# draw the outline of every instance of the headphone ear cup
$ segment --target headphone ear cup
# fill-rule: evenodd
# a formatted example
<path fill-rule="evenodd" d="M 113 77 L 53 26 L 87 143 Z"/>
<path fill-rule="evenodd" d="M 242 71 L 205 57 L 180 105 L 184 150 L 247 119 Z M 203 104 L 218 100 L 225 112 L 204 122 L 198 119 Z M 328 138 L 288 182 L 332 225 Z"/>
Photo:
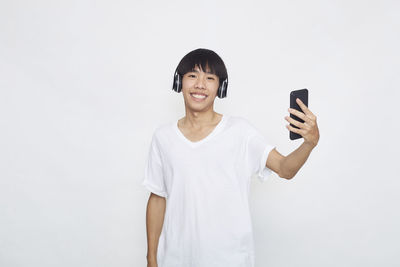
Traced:
<path fill-rule="evenodd" d="M 176 71 L 174 75 L 173 86 L 173 90 L 179 93 L 180 92 L 181 92 L 182 85 L 181 78 L 177 71 Z"/>
<path fill-rule="evenodd" d="M 178 74 L 177 88 L 178 92 L 181 92 L 182 88 L 182 82 L 181 75 Z"/>
<path fill-rule="evenodd" d="M 174 75 L 173 82 L 172 90 L 173 89 L 174 91 L 178 90 L 176 88 L 176 75 Z"/>
<path fill-rule="evenodd" d="M 225 79 L 222 83 L 220 87 L 218 89 L 218 97 L 221 98 L 225 98 L 227 93 L 227 79 Z"/>

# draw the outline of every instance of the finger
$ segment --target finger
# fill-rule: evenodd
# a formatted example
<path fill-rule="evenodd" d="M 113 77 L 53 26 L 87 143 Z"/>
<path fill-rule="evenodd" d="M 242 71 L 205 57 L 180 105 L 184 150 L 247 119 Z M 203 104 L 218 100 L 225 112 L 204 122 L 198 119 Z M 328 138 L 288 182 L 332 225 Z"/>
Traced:
<path fill-rule="evenodd" d="M 304 112 L 305 114 L 314 116 L 314 115 L 308 108 L 301 100 L 300 98 L 296 98 L 296 102 L 298 103 L 300 107 Z"/>
<path fill-rule="evenodd" d="M 300 118 L 304 121 L 307 122 L 311 122 L 311 119 L 302 112 L 299 111 L 295 109 L 290 108 L 288 109 L 289 113 L 290 113 L 294 115 L 295 115 Z"/>
<path fill-rule="evenodd" d="M 302 137 L 303 135 L 303 131 L 300 129 L 295 128 L 290 125 L 286 125 L 287 129 L 293 132 L 300 134 Z"/>
<path fill-rule="evenodd" d="M 294 119 L 288 116 L 285 117 L 285 118 L 287 121 L 300 128 L 304 128 L 304 123 L 301 123 L 301 122 Z"/>

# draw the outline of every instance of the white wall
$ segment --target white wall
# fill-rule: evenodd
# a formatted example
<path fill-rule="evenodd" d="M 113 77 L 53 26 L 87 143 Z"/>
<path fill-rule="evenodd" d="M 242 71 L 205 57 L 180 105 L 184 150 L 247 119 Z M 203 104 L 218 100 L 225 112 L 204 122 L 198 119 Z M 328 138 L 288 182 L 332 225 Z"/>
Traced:
<path fill-rule="evenodd" d="M 399 190 L 398 160 L 399 156 L 398 125 L 400 21 L 398 1 L 218 1 L 49 1 L 3 1 L 0 7 L 0 267 L 23 266 L 36 267 L 57 266 L 145 266 L 146 245 L 145 212 L 149 192 L 142 186 L 145 159 L 153 130 L 160 124 L 184 116 L 183 96 L 171 90 L 173 73 L 180 59 L 191 50 L 201 47 L 212 49 L 225 60 L 229 76 L 228 98 L 216 100 L 215 111 L 242 116 L 253 122 L 285 156 L 296 149 L 303 140 L 290 141 L 285 126 L 290 90 L 309 88 L 309 108 L 317 117 L 321 136 L 319 144 L 293 180 L 280 179 L 276 174 L 265 183 L 252 180 L 251 201 L 256 244 L 257 267 L 334 266 L 399 266 L 398 241 L 400 237 Z"/>

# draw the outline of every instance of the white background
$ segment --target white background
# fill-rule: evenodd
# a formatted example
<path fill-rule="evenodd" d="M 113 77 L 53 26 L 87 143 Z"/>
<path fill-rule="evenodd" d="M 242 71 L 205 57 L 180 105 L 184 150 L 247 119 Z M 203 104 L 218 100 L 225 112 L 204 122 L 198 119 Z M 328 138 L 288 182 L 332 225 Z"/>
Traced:
<path fill-rule="evenodd" d="M 301 145 L 302 139 L 291 141 L 285 126 L 290 90 L 309 88 L 309 108 L 316 115 L 321 138 L 306 163 L 292 180 L 281 179 L 275 173 L 265 184 L 253 179 L 251 190 L 251 208 L 255 233 L 257 267 L 336 266 L 399 266 L 400 213 L 399 208 L 399 128 L 398 123 L 400 22 L 398 1 L 160 1 L 3 1 L 0 7 L 0 267 L 20 266 L 39 267 L 55 266 L 110 267 L 146 266 L 146 241 L 145 212 L 149 193 L 141 184 L 151 136 L 157 125 L 185 116 L 183 97 L 171 90 L 174 70 L 182 57 L 195 48 L 207 48 L 219 53 L 227 66 L 229 82 L 227 99 L 215 99 L 215 111 L 244 117 L 253 122 L 282 154 L 287 155 Z"/>

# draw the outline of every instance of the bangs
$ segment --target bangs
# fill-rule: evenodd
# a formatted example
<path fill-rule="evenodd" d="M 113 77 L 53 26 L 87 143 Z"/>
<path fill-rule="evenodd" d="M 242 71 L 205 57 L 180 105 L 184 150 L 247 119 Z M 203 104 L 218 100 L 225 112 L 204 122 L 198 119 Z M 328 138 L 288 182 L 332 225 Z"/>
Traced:
<path fill-rule="evenodd" d="M 217 75 L 219 77 L 220 83 L 227 78 L 227 71 L 225 65 L 223 61 L 214 51 L 206 49 L 199 48 L 189 53 L 183 57 L 179 64 L 177 68 L 177 72 L 182 76 L 189 72 L 194 71 L 197 65 L 201 71 L 208 73 Z"/>

